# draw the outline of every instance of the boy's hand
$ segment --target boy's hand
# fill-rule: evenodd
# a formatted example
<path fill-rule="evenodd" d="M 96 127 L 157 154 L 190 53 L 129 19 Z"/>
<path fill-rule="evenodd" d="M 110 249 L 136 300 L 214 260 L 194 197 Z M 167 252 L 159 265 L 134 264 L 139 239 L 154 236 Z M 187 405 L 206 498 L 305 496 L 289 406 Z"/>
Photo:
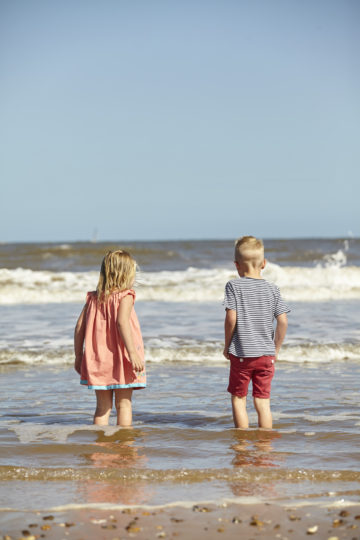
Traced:
<path fill-rule="evenodd" d="M 275 332 L 275 340 L 274 338 L 275 346 L 275 357 L 277 361 L 278 357 L 278 356 L 283 342 L 286 334 L 288 324 L 287 319 L 287 313 L 283 313 L 278 316 L 276 320 L 277 322 Z"/>
<path fill-rule="evenodd" d="M 76 357 L 75 360 L 74 364 L 74 368 L 78 374 L 81 374 L 81 369 L 82 357 Z"/>
<path fill-rule="evenodd" d="M 144 369 L 144 362 L 142 361 L 136 351 L 130 355 L 130 360 L 132 364 L 134 371 L 139 372 L 143 371 Z"/>
<path fill-rule="evenodd" d="M 236 326 L 237 317 L 236 310 L 226 308 L 226 313 L 224 327 L 225 338 L 224 341 L 224 347 L 223 354 L 226 359 L 230 359 L 229 353 L 229 349 Z"/>

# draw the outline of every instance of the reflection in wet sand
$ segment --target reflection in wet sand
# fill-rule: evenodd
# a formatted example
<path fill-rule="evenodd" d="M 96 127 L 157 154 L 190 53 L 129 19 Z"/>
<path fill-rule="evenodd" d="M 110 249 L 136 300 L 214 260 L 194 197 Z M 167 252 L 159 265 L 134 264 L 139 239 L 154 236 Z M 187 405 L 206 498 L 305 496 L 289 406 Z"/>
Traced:
<path fill-rule="evenodd" d="M 272 455 L 273 449 L 272 440 L 282 437 L 279 433 L 274 431 L 264 431 L 256 430 L 252 431 L 246 430 L 234 430 L 234 435 L 235 443 L 229 447 L 236 453 L 231 463 L 236 467 L 252 466 L 259 467 L 274 467 L 279 466 L 277 462 L 275 464 L 275 456 Z M 276 455 L 276 462 L 278 459 L 278 455 Z"/>
<path fill-rule="evenodd" d="M 91 479 L 87 479 L 79 485 L 79 490 L 83 499 L 90 503 L 142 504 L 154 495 L 148 484 L 132 478 L 131 470 L 135 468 L 137 469 L 146 467 L 147 459 L 146 455 L 142 453 L 139 454 L 139 450 L 143 451 L 143 447 L 136 440 L 142 437 L 142 433 L 131 429 L 120 429 L 111 435 L 106 435 L 104 431 L 98 431 L 97 439 L 94 443 L 94 451 L 83 456 L 87 466 L 90 464 L 94 468 L 99 469 L 99 480 L 95 481 Z M 104 481 L 102 478 L 102 470 L 107 470 L 110 469 L 124 469 L 124 474 L 121 480 L 117 479 Z"/>
<path fill-rule="evenodd" d="M 235 453 L 231 463 L 236 468 L 242 467 L 260 468 L 279 467 L 279 455 L 273 453 L 274 449 L 272 443 L 273 440 L 282 437 L 279 433 L 275 431 L 247 430 L 234 430 L 233 435 L 235 442 L 229 446 Z M 237 496 L 253 496 L 257 495 L 266 496 L 276 496 L 276 492 L 272 483 L 262 484 L 237 481 L 230 484 L 233 494 Z"/>

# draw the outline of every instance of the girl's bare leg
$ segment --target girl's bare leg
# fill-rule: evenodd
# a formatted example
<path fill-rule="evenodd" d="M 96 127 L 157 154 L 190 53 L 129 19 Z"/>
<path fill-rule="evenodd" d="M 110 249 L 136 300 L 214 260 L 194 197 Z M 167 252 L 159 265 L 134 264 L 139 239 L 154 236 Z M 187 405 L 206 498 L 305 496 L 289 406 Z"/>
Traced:
<path fill-rule="evenodd" d="M 272 429 L 272 416 L 270 408 L 270 399 L 267 399 L 254 397 L 254 405 L 258 415 L 258 424 L 260 428 L 267 429 Z"/>
<path fill-rule="evenodd" d="M 246 429 L 249 427 L 247 411 L 246 410 L 246 396 L 240 397 L 235 395 L 231 395 L 232 406 L 233 418 L 235 427 L 238 428 Z"/>
<path fill-rule="evenodd" d="M 113 394 L 113 390 L 95 390 L 96 394 L 97 404 L 93 423 L 96 425 L 108 425 L 110 413 L 112 408 Z"/>
<path fill-rule="evenodd" d="M 128 427 L 132 425 L 132 401 L 131 403 L 132 395 L 132 389 L 131 388 L 127 389 L 115 389 L 115 405 L 117 412 L 117 425 L 124 427 Z"/>

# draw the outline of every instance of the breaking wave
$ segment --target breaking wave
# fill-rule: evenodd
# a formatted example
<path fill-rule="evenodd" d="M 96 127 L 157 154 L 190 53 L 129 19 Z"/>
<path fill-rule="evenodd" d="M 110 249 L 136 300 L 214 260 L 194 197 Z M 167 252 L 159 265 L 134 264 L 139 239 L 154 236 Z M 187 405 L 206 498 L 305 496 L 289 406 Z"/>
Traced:
<path fill-rule="evenodd" d="M 211 365 L 227 365 L 228 361 L 222 356 L 223 343 L 219 341 L 199 341 L 174 337 L 154 338 L 145 340 L 145 354 L 147 363 L 185 363 Z M 308 344 L 284 345 L 279 360 L 279 364 L 285 363 L 302 364 L 306 363 L 313 364 L 319 364 L 348 361 L 356 362 L 360 361 L 360 344 L 343 343 Z M 70 345 L 65 348 L 60 347 L 48 348 L 6 348 L 0 349 L 0 365 L 42 365 L 55 366 L 72 365 L 74 361 L 73 351 Z"/>
<path fill-rule="evenodd" d="M 12 270 L 0 269 L 0 301 L 1 305 L 83 302 L 87 291 L 96 289 L 98 272 L 62 272 L 40 271 L 19 268 Z M 346 299 L 360 299 L 360 268 L 355 266 L 341 266 L 341 264 L 329 264 L 313 267 L 283 267 L 269 262 L 263 273 L 263 277 L 277 284 L 286 300 L 307 302 Z M 181 271 L 144 272 L 139 273 L 136 287 L 138 300 L 147 301 L 151 300 L 173 302 L 221 302 L 225 283 L 237 275 L 227 268 L 213 269 L 202 269 L 190 267 Z"/>

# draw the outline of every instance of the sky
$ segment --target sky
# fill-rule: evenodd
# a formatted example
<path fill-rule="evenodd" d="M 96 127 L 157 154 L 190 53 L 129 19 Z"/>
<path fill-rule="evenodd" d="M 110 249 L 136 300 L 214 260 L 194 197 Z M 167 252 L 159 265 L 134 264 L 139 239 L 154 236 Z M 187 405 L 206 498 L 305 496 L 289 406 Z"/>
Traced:
<path fill-rule="evenodd" d="M 359 202 L 360 198 L 360 2 L 356 0 L 43 0 L 0 0 L 0 242 L 103 240 L 141 240 L 234 238 L 248 233 L 265 238 L 360 236 Z"/>

